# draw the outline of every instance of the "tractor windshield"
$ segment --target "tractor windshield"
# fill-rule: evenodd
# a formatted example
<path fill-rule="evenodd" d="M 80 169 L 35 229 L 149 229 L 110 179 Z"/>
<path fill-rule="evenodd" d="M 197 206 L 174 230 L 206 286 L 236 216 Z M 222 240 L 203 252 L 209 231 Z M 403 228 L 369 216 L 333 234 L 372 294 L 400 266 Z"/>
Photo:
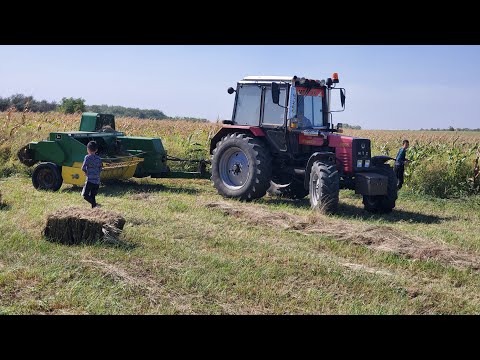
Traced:
<path fill-rule="evenodd" d="M 322 99 L 323 99 L 323 93 L 322 89 L 304 89 L 299 87 L 297 90 L 297 109 L 298 127 L 301 128 L 324 127 Z"/>

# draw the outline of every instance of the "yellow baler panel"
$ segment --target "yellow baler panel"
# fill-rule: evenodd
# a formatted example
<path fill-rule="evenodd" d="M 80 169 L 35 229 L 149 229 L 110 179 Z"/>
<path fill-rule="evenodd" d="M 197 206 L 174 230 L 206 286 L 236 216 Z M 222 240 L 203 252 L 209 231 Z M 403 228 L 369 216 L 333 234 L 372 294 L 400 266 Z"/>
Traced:
<path fill-rule="evenodd" d="M 117 163 L 103 163 L 103 168 L 100 174 L 101 180 L 116 179 L 127 179 L 133 177 L 137 166 L 144 159 L 134 158 L 133 159 L 125 162 Z M 85 185 L 86 177 L 82 169 L 81 171 L 82 163 L 79 162 L 75 162 L 72 167 L 62 166 L 62 177 L 64 183 L 81 186 Z"/>

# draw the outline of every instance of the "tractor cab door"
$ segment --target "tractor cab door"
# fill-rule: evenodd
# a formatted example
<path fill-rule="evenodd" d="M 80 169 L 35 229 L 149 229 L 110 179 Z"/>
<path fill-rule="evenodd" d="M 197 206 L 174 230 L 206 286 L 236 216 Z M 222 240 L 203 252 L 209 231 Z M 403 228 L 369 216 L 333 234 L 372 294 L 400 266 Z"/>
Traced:
<path fill-rule="evenodd" d="M 280 88 L 279 105 L 272 102 L 272 86 L 263 86 L 261 125 L 270 144 L 272 145 L 275 152 L 287 152 L 286 131 L 286 117 L 287 95 L 287 84 L 281 84 Z"/>

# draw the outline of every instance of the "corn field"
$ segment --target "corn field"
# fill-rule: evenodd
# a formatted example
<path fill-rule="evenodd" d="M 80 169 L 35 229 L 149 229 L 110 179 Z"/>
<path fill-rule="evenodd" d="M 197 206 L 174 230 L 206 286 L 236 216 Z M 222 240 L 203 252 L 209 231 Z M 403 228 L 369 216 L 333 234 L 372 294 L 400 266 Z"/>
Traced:
<path fill-rule="evenodd" d="M 404 138 L 410 140 L 410 147 L 407 152 L 407 157 L 410 161 L 405 170 L 405 188 L 415 192 L 441 197 L 454 197 L 480 193 L 479 159 L 480 155 L 480 132 L 435 131 L 397 131 L 375 130 L 356 130 L 346 129 L 344 134 L 372 139 L 372 155 L 387 155 L 394 158 Z M 0 112 L 0 176 L 8 176 L 15 173 L 29 173 L 33 170 L 20 164 L 16 158 L 17 151 L 28 142 L 46 139 L 50 132 L 78 130 L 81 114 L 66 115 L 54 112 L 44 113 L 17 112 L 12 109 L 7 112 Z M 189 159 L 204 159 L 209 157 L 209 141 L 222 125 L 218 123 L 207 123 L 182 120 L 149 120 L 133 118 L 116 118 L 117 130 L 133 136 L 160 137 L 169 155 Z M 171 163 L 172 169 L 194 170 L 189 164 Z"/>
<path fill-rule="evenodd" d="M 81 114 L 66 115 L 54 112 L 42 113 L 16 112 L 12 110 L 8 112 L 0 112 L 0 176 L 8 176 L 14 173 L 31 173 L 32 168 L 27 168 L 16 160 L 16 153 L 21 147 L 30 142 L 46 139 L 50 132 L 63 131 L 74 131 L 79 129 Z M 133 118 L 116 118 L 116 129 L 132 136 L 159 137 L 169 155 L 189 159 L 208 159 L 209 141 L 222 125 L 215 123 L 209 123 L 181 120 L 149 120 Z M 196 169 L 196 164 L 180 163 L 170 163 L 172 170 L 179 169 L 191 171 Z"/>
<path fill-rule="evenodd" d="M 372 139 L 372 155 L 386 155 L 395 158 L 403 140 L 408 139 L 410 143 L 406 158 L 410 161 L 405 168 L 405 188 L 420 193 L 444 198 L 469 195 L 480 193 L 479 159 L 480 155 L 480 132 L 434 131 L 396 131 L 374 130 L 345 130 L 345 134 Z"/>

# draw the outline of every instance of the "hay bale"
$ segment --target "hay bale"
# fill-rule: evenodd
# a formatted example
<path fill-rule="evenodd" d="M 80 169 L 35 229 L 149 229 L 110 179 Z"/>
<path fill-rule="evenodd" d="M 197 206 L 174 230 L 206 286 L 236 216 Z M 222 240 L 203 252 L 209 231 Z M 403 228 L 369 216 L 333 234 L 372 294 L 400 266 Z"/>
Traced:
<path fill-rule="evenodd" d="M 42 233 L 48 240 L 65 244 L 93 243 L 106 238 L 118 237 L 124 226 L 125 222 L 124 217 L 117 213 L 97 208 L 92 209 L 88 208 L 70 207 L 69 208 L 61 209 L 52 214 L 48 215 L 46 225 Z"/>

